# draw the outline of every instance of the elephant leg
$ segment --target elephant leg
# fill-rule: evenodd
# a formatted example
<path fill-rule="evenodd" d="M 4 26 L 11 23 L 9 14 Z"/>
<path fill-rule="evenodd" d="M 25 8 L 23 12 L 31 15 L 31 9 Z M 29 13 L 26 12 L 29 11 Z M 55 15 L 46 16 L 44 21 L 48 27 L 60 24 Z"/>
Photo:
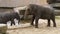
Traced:
<path fill-rule="evenodd" d="M 53 27 L 56 27 L 55 17 L 53 18 L 52 19 L 53 23 Z"/>
<path fill-rule="evenodd" d="M 50 27 L 50 19 L 48 19 L 48 25 L 46 26 Z"/>
<path fill-rule="evenodd" d="M 39 16 L 35 17 L 35 28 L 38 28 L 38 23 L 39 17 L 37 17 Z"/>
<path fill-rule="evenodd" d="M 20 22 L 20 19 L 15 19 L 18 21 L 16 22 L 19 26 Z"/>
<path fill-rule="evenodd" d="M 34 15 L 32 18 L 31 26 L 32 25 L 34 25 L 34 22 L 33 24 L 35 17 Z"/>
<path fill-rule="evenodd" d="M 12 22 L 15 26 L 15 22 L 13 21 Z"/>
<path fill-rule="evenodd" d="M 15 25 L 14 19 L 12 20 L 11 21 L 11 27 L 13 23 Z"/>
<path fill-rule="evenodd" d="M 13 23 L 11 21 L 11 27 Z"/>

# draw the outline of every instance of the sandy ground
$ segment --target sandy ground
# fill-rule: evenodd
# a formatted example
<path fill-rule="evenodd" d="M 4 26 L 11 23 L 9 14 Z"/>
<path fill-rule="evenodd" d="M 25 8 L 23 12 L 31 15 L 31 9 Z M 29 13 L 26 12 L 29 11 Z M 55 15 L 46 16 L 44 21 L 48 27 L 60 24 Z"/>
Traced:
<path fill-rule="evenodd" d="M 51 27 L 47 27 L 47 20 L 39 20 L 39 28 L 35 28 L 35 27 L 30 25 L 30 24 L 31 23 L 21 24 L 17 26 L 12 26 L 8 27 L 7 33 L 10 34 L 60 34 L 60 19 L 56 19 L 56 21 L 57 27 L 53 27 L 53 23 L 51 21 Z"/>
<path fill-rule="evenodd" d="M 17 26 L 8 26 L 8 28 L 7 33 L 10 34 L 60 34 L 60 19 L 56 19 L 56 21 L 57 27 L 53 27 L 53 23 L 51 21 L 51 27 L 47 27 L 47 21 L 45 20 L 39 20 L 39 26 L 38 24 L 39 28 L 35 28 L 35 27 L 30 25 L 30 23 L 22 24 L 21 24 Z"/>

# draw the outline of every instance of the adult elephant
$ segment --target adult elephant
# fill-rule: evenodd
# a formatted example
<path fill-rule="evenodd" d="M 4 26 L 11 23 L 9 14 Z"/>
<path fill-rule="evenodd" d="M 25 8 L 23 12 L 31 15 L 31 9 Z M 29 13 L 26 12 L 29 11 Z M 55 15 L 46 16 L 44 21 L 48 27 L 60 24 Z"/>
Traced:
<path fill-rule="evenodd" d="M 12 12 L 10 13 L 0 13 L 0 23 L 6 24 L 8 21 L 11 21 L 11 25 L 14 24 L 15 25 L 14 19 L 17 19 L 18 21 L 18 25 L 20 21 L 20 17 L 18 13 L 16 12 Z"/>
<path fill-rule="evenodd" d="M 25 15 L 25 19 L 29 14 L 33 15 L 33 16 L 32 20 L 31 25 L 34 25 L 33 22 L 35 18 L 35 27 L 38 28 L 38 20 L 41 19 L 47 19 L 48 21 L 48 25 L 46 25 L 50 27 L 50 20 L 54 21 L 53 22 L 53 26 L 56 27 L 55 18 L 54 10 L 51 8 L 46 7 L 34 4 L 30 4 L 26 7 L 26 11 L 24 17 Z"/>

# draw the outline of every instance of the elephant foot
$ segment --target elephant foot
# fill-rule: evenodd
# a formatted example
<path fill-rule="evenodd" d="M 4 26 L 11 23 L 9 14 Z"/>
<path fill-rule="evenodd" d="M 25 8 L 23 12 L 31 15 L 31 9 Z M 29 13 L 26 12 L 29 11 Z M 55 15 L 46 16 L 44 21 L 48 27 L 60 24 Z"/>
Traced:
<path fill-rule="evenodd" d="M 33 26 L 35 25 L 33 24 L 29 24 Z"/>
<path fill-rule="evenodd" d="M 50 25 L 47 25 L 47 27 L 50 27 Z"/>
<path fill-rule="evenodd" d="M 53 25 L 53 27 L 56 27 L 56 25 Z"/>

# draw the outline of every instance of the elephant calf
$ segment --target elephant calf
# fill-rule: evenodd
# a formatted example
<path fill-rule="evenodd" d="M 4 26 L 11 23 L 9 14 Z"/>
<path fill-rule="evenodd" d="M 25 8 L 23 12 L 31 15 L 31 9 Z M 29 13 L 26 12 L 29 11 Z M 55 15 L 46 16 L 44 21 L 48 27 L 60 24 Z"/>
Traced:
<path fill-rule="evenodd" d="M 18 25 L 20 21 L 20 17 L 18 13 L 17 12 L 13 12 L 11 13 L 0 13 L 0 23 L 6 24 L 8 21 L 11 21 L 11 25 L 14 24 L 15 25 L 14 19 L 16 18 L 18 21 Z"/>

